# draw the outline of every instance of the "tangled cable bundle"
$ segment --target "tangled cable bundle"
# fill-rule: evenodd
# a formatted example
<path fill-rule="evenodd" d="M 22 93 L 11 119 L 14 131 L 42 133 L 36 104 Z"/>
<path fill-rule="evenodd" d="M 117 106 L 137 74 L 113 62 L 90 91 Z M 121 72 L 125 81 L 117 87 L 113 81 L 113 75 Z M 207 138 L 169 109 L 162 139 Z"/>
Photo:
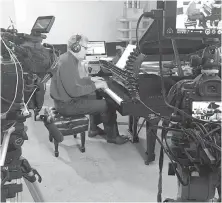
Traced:
<path fill-rule="evenodd" d="M 188 166 L 193 162 L 197 164 L 204 165 L 202 164 L 208 165 L 212 168 L 216 168 L 220 165 L 221 157 L 220 152 L 221 154 L 221 140 L 220 136 L 221 132 L 221 127 L 218 123 L 213 127 L 208 124 L 203 125 L 202 123 L 193 122 L 190 127 L 192 127 L 187 129 L 183 128 L 183 133 L 178 133 L 174 132 L 172 138 L 171 136 L 171 141 L 173 145 L 179 147 L 179 149 L 173 151 L 173 157 L 172 157 L 174 161 L 178 162 L 178 158 L 185 160 L 189 160 L 189 162 L 186 161 L 182 164 L 188 164 Z M 173 149 L 167 149 L 171 151 Z M 183 153 L 178 153 L 181 151 Z"/>

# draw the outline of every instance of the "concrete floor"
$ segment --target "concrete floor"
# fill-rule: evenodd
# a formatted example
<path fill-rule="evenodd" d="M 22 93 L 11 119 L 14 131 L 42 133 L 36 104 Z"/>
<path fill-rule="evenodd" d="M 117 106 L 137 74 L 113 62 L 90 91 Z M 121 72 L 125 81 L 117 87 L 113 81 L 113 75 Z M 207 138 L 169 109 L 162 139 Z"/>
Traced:
<path fill-rule="evenodd" d="M 29 140 L 24 143 L 23 147 L 23 156 L 28 159 L 32 167 L 36 168 L 41 175 L 43 180 L 39 185 L 41 191 L 46 202 L 74 202 L 79 201 L 102 202 L 155 202 L 157 194 L 158 170 L 159 144 L 157 144 L 156 151 L 156 161 L 148 166 L 144 165 L 143 157 L 145 150 L 145 127 L 140 131 L 140 143 L 136 144 L 128 143 L 122 146 L 118 146 L 106 143 L 104 139 L 100 137 L 92 138 L 87 137 L 86 144 L 86 153 L 81 153 L 78 149 L 77 144 L 80 143 L 80 139 L 75 139 L 71 136 L 65 137 L 59 148 L 60 155 L 58 158 L 54 157 L 54 145 L 48 141 L 48 133 L 43 123 L 34 121 L 30 117 L 27 121 Z M 167 197 L 176 198 L 177 188 L 177 182 L 175 176 L 167 176 L 168 162 L 167 156 L 165 157 L 163 177 L 163 199 Z M 26 202 L 33 202 L 32 197 L 24 184 L 24 191 L 21 199 Z M 47 93 L 46 96 L 45 105 L 52 106 L 52 102 Z M 118 126 L 122 134 L 127 132 L 127 126 Z M 119 114 L 118 121 L 127 121 L 128 117 L 121 117 Z"/>

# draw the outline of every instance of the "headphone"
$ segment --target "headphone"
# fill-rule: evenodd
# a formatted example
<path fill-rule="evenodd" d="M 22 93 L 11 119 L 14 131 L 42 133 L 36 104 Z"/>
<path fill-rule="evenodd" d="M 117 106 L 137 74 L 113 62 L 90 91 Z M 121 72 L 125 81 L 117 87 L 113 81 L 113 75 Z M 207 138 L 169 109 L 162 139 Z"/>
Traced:
<path fill-rule="evenodd" d="M 77 34 L 76 37 L 76 41 L 77 42 L 73 43 L 74 44 L 70 47 L 73 52 L 76 53 L 80 52 L 81 48 L 80 41 L 82 37 L 80 37 L 82 36 Z"/>

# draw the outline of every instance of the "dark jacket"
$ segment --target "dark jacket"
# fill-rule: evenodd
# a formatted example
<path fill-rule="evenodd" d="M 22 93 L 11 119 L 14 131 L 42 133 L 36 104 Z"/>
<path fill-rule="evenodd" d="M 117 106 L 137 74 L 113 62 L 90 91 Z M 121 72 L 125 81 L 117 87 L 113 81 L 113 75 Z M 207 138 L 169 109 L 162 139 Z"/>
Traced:
<path fill-rule="evenodd" d="M 82 96 L 90 94 L 96 90 L 96 88 L 94 84 L 89 77 L 80 78 L 80 75 L 78 69 L 78 60 L 69 52 L 65 52 L 67 53 L 62 54 L 59 59 L 57 72 L 54 75 L 51 80 L 50 90 L 50 94 L 53 99 L 66 102 L 70 101 L 73 99 L 77 99 Z"/>

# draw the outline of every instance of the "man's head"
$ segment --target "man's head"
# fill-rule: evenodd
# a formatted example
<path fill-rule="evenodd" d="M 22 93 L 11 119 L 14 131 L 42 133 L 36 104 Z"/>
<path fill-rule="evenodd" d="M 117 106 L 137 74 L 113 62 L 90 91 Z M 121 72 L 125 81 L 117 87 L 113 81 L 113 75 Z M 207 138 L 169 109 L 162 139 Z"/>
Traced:
<path fill-rule="evenodd" d="M 72 51 L 71 52 L 78 60 L 82 60 L 85 59 L 86 54 L 87 50 L 88 38 L 82 35 L 74 35 L 72 36 L 71 36 L 68 42 L 68 51 Z"/>

